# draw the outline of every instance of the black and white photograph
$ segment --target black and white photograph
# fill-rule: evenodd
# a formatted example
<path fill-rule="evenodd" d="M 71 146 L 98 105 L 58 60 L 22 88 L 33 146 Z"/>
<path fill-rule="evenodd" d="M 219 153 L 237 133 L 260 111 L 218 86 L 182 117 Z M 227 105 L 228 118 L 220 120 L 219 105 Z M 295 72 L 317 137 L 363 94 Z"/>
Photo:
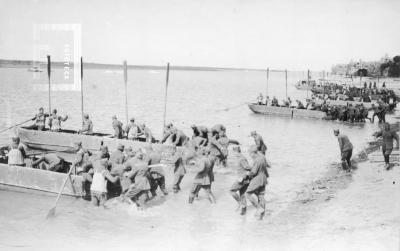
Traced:
<path fill-rule="evenodd" d="M 107 251 L 111 250 L 166 251 L 343 251 L 400 251 L 400 9 L 399 0 L 49 0 L 0 0 L 0 250 L 37 251 Z"/>

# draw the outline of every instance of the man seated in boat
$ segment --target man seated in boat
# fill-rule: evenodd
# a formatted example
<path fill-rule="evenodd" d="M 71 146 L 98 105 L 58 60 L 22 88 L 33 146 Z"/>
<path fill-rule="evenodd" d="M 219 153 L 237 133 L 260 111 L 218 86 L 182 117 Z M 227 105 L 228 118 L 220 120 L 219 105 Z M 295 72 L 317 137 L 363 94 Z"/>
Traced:
<path fill-rule="evenodd" d="M 159 141 L 155 139 L 152 133 L 152 132 L 149 127 L 147 127 L 145 123 L 142 123 L 140 126 L 141 131 L 143 132 L 143 136 L 145 137 L 145 141 L 148 143 L 156 143 Z"/>
<path fill-rule="evenodd" d="M 125 130 L 127 137 L 130 140 L 138 140 L 139 136 L 140 136 L 144 133 L 142 133 L 140 128 L 138 124 L 135 123 L 135 118 L 132 117 L 130 120 L 130 122 L 126 125 Z"/>
<path fill-rule="evenodd" d="M 175 128 L 172 123 L 168 123 L 165 127 L 163 133 L 163 137 L 161 141 L 161 143 L 165 143 L 167 140 L 172 134 L 173 129 Z"/>
<path fill-rule="evenodd" d="M 269 96 L 266 96 L 266 98 L 265 105 L 268 106 L 270 102 L 270 100 Z"/>
<path fill-rule="evenodd" d="M 116 115 L 113 115 L 112 118 L 112 125 L 114 132 L 113 138 L 122 139 L 124 133 L 122 128 L 123 126 L 122 122 L 121 122 L 118 120 Z"/>
<path fill-rule="evenodd" d="M 93 124 L 91 120 L 90 121 L 89 116 L 88 114 L 84 114 L 84 116 L 82 124 L 82 129 L 77 131 L 79 132 L 77 133 L 81 134 L 92 135 L 93 133 Z"/>
<path fill-rule="evenodd" d="M 300 100 L 296 100 L 297 105 L 296 108 L 297 109 L 305 109 L 304 105 L 303 104 Z"/>
<path fill-rule="evenodd" d="M 309 110 L 316 110 L 316 106 L 315 101 L 311 100 L 308 100 L 306 109 Z"/>
<path fill-rule="evenodd" d="M 8 165 L 22 166 L 26 166 L 24 160 L 26 156 L 26 152 L 25 148 L 26 148 L 20 141 L 19 137 L 14 137 L 13 136 L 11 145 L 6 147 L 7 157 L 7 161 Z"/>
<path fill-rule="evenodd" d="M 32 165 L 34 167 L 39 167 L 39 169 L 42 169 L 50 171 L 61 172 L 65 172 L 64 161 L 64 159 L 63 159 L 56 154 L 55 153 L 51 153 L 45 154 L 43 153 L 41 157 L 33 162 Z"/>
<path fill-rule="evenodd" d="M 262 93 L 259 93 L 258 98 L 257 96 L 257 101 L 259 105 L 262 105 L 263 103 L 263 98 L 264 100 Z"/>
<path fill-rule="evenodd" d="M 32 120 L 36 122 L 32 125 L 27 127 L 27 129 L 30 129 L 37 130 L 41 131 L 45 129 L 45 125 L 46 117 L 49 117 L 49 114 L 44 113 L 44 110 L 42 106 L 41 108 L 40 106 L 39 111 Z"/>
<path fill-rule="evenodd" d="M 274 96 L 271 103 L 271 106 L 279 106 L 279 104 L 277 98 Z"/>
<path fill-rule="evenodd" d="M 57 109 L 53 109 L 52 113 L 49 118 L 48 123 L 50 130 L 54 132 L 60 132 L 61 130 L 61 122 L 65 122 L 68 118 L 68 115 L 66 115 L 63 117 L 58 115 L 57 113 Z"/>
<path fill-rule="evenodd" d="M 285 99 L 286 100 L 282 100 L 282 107 L 290 107 L 291 103 L 290 97 L 289 96 L 287 100 Z"/>

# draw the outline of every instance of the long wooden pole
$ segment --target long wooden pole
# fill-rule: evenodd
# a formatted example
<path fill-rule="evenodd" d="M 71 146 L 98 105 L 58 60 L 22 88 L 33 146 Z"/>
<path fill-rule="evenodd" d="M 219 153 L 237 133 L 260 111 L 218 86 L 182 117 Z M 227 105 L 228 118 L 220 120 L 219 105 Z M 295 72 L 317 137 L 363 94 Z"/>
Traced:
<path fill-rule="evenodd" d="M 269 77 L 269 68 L 267 68 L 267 75 L 266 90 L 266 98 L 267 98 L 269 93 L 268 92 Z M 268 101 L 269 100 L 265 101 L 268 102 Z"/>
<path fill-rule="evenodd" d="M 309 88 L 308 90 L 309 84 L 310 75 L 310 71 L 308 68 L 307 73 L 307 100 L 309 96 Z"/>
<path fill-rule="evenodd" d="M 164 129 L 166 124 L 166 120 L 167 98 L 168 89 L 169 77 L 169 71 L 170 65 L 171 64 L 167 63 L 166 81 L 165 93 L 164 104 L 164 108 L 163 125 L 163 131 L 164 133 Z"/>
<path fill-rule="evenodd" d="M 80 67 L 81 75 L 80 73 L 81 81 L 81 115 L 82 123 L 83 125 L 84 117 L 84 101 L 82 100 L 84 100 L 83 96 L 84 98 L 83 91 L 83 58 L 81 57 Z"/>
<path fill-rule="evenodd" d="M 127 63 L 126 59 L 123 63 L 124 75 L 125 91 L 125 106 L 126 124 L 128 124 L 128 96 L 127 92 L 128 94 L 127 85 Z"/>
<path fill-rule="evenodd" d="M 287 87 L 287 70 L 285 70 L 285 76 L 286 90 L 286 100 L 288 100 Z"/>
<path fill-rule="evenodd" d="M 50 55 L 47 55 L 47 65 L 48 81 L 48 96 L 49 110 L 49 114 L 51 114 L 51 84 L 50 80 L 51 74 L 51 62 Z"/>
<path fill-rule="evenodd" d="M 66 178 L 65 178 L 60 190 L 58 194 L 54 205 L 49 211 L 46 217 L 46 219 L 50 219 L 49 218 L 54 216 L 55 214 L 57 205 L 59 200 L 61 196 L 62 191 L 63 191 L 68 180 L 69 179 L 73 169 L 74 171 L 75 169 L 75 167 L 70 167 L 70 169 L 67 174 Z"/>

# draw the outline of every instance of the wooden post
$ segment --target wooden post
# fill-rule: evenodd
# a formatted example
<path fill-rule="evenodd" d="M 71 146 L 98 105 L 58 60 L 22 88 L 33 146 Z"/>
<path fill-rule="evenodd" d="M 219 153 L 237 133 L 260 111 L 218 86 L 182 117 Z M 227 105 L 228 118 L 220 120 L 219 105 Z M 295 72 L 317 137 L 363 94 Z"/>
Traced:
<path fill-rule="evenodd" d="M 287 71 L 285 68 L 285 76 L 286 90 L 286 100 L 288 100 L 287 87 Z"/>
<path fill-rule="evenodd" d="M 83 125 L 84 117 L 84 112 L 83 95 L 83 59 L 81 56 L 80 64 L 81 62 L 80 66 L 81 74 L 81 87 L 80 85 L 81 89 L 81 111 L 82 123 Z"/>
<path fill-rule="evenodd" d="M 129 120 L 128 119 L 128 96 L 127 91 L 128 93 L 127 86 L 127 63 L 126 59 L 123 63 L 124 76 L 125 90 L 125 105 L 126 125 L 127 125 Z"/>
<path fill-rule="evenodd" d="M 269 77 L 269 68 L 267 68 L 267 75 L 266 90 L 266 99 L 268 96 L 268 91 Z"/>
<path fill-rule="evenodd" d="M 171 64 L 167 63 L 166 80 L 165 94 L 164 103 L 164 109 L 163 124 L 163 128 L 162 135 L 163 137 L 164 129 L 166 124 L 166 120 L 167 98 L 169 77 L 169 71 L 170 65 Z"/>
<path fill-rule="evenodd" d="M 48 81 L 48 95 L 49 111 L 49 116 L 51 113 L 51 84 L 50 80 L 51 72 L 51 62 L 50 55 L 47 55 L 47 65 Z"/>
<path fill-rule="evenodd" d="M 309 86 L 309 82 L 310 76 L 309 78 L 310 74 L 310 70 L 308 68 L 307 73 L 307 86 L 308 88 Z M 307 87 L 307 99 L 308 99 L 309 95 L 309 91 Z"/>

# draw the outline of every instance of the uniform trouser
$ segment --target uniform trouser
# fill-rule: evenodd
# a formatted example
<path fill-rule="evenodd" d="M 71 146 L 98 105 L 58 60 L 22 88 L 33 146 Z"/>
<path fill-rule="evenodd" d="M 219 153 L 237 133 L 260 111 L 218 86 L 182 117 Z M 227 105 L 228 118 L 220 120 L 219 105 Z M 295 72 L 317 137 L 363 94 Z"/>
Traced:
<path fill-rule="evenodd" d="M 181 182 L 184 176 L 185 175 L 178 174 L 174 174 L 173 189 L 176 192 L 180 190 L 181 190 L 180 185 Z"/>
<path fill-rule="evenodd" d="M 83 198 L 88 199 L 89 195 L 91 194 L 90 189 L 91 184 L 93 180 L 93 176 L 88 173 L 84 172 L 79 175 L 81 175 L 83 179 L 82 184 L 82 189 L 83 195 L 82 193 Z"/>
<path fill-rule="evenodd" d="M 246 183 L 236 181 L 233 185 L 231 189 L 229 190 L 234 193 L 240 192 L 239 193 L 239 201 L 238 201 L 242 209 L 247 207 L 246 198 L 245 194 L 247 189 L 249 185 L 249 183 L 246 184 Z"/>
<path fill-rule="evenodd" d="M 40 131 L 44 130 L 45 126 L 41 125 L 39 126 L 35 124 L 34 124 L 30 126 L 25 127 L 27 128 L 25 129 L 29 129 L 38 130 Z"/>
<path fill-rule="evenodd" d="M 380 117 L 379 113 L 374 113 L 372 117 L 372 122 L 374 122 L 374 119 L 376 115 L 380 121 L 381 120 Z"/>
<path fill-rule="evenodd" d="M 191 190 L 189 198 L 189 202 L 193 201 L 194 198 L 198 196 L 199 191 L 202 189 L 204 189 L 209 196 L 212 196 L 211 188 L 211 184 L 209 185 L 204 185 L 196 183 L 194 183 Z"/>
<path fill-rule="evenodd" d="M 157 195 L 156 194 L 156 191 L 159 186 L 161 190 L 164 194 L 167 193 L 165 186 L 165 177 L 161 177 L 159 178 L 151 178 L 150 180 L 151 186 L 150 190 L 153 196 Z"/>
<path fill-rule="evenodd" d="M 93 205 L 98 206 L 104 206 L 105 203 L 107 199 L 107 193 L 103 192 L 91 191 L 91 198 Z"/>
<path fill-rule="evenodd" d="M 61 161 L 58 163 L 52 164 L 47 167 L 47 170 L 52 171 L 53 171 L 57 172 L 62 171 L 63 167 L 63 161 Z"/>
<path fill-rule="evenodd" d="M 386 164 L 389 164 L 390 157 L 391 151 L 392 153 L 392 148 L 386 148 L 386 146 L 382 146 L 382 151 L 384 158 Z"/>
<path fill-rule="evenodd" d="M 125 193 L 126 197 L 127 197 L 134 200 L 137 204 L 139 207 L 143 207 L 148 199 L 148 190 L 144 190 L 136 188 L 133 186 Z"/>
<path fill-rule="evenodd" d="M 351 167 L 351 161 L 352 153 L 352 149 L 344 151 L 343 151 L 341 155 L 342 166 L 345 170 Z M 347 163 L 347 167 L 346 165 Z"/>
<path fill-rule="evenodd" d="M 265 185 L 263 185 L 254 190 L 250 191 L 246 191 L 246 193 L 250 201 L 254 204 L 254 202 L 251 197 L 252 193 L 253 194 L 257 197 L 257 205 L 256 203 L 257 208 L 261 208 L 263 212 L 264 210 L 265 212 L 265 206 L 266 202 L 264 197 L 265 195 Z"/>

